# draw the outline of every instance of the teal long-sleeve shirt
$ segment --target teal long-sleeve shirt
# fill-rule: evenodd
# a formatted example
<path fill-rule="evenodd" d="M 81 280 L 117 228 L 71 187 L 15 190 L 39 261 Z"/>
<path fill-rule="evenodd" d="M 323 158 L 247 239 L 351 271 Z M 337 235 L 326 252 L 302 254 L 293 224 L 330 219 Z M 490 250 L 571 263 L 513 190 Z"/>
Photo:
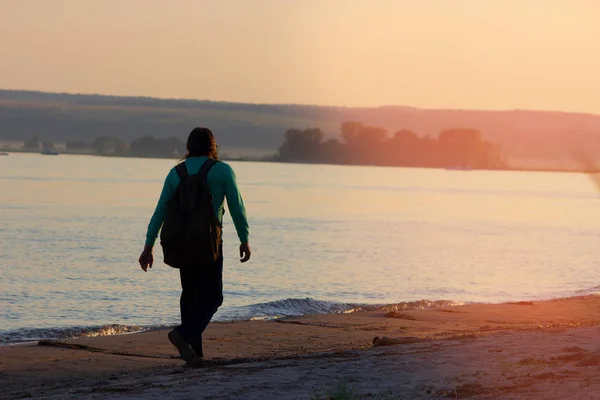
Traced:
<path fill-rule="evenodd" d="M 213 197 L 213 204 L 218 221 L 222 223 L 225 198 L 236 229 L 238 237 L 241 243 L 248 243 L 249 230 L 244 203 L 237 185 L 236 176 L 232 168 L 226 163 L 221 161 L 215 164 L 209 171 L 207 177 L 209 189 Z M 180 182 L 180 179 L 174 166 L 166 177 L 158 203 L 148 226 L 145 242 L 146 246 L 153 246 L 166 217 L 167 203 L 173 196 Z M 189 175 L 197 174 L 203 163 L 207 160 L 207 156 L 201 157 L 191 157 L 185 160 L 185 165 Z"/>

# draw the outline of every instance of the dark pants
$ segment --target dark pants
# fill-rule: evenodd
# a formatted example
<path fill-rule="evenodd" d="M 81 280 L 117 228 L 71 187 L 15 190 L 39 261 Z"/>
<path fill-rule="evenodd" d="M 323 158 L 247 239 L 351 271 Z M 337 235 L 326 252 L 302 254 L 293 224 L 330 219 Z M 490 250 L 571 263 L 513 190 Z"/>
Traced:
<path fill-rule="evenodd" d="M 217 261 L 209 265 L 199 265 L 192 267 L 180 268 L 180 274 L 182 289 L 180 300 L 181 320 L 181 325 L 175 328 L 192 347 L 199 358 L 203 356 L 202 343 L 202 335 L 208 324 L 223 302 L 223 285 L 222 281 L 223 263 L 222 255 Z"/>

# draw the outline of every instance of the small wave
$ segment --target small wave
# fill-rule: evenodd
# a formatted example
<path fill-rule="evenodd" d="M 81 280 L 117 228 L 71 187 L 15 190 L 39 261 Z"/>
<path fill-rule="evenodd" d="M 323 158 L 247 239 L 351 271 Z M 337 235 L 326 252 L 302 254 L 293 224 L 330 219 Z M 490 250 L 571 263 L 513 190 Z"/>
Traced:
<path fill-rule="evenodd" d="M 349 304 L 337 302 L 317 300 L 309 298 L 297 299 L 299 298 L 290 298 L 271 302 L 261 303 L 240 307 L 233 311 L 234 319 L 268 320 L 281 317 L 311 314 L 340 313 L 353 307 Z"/>
<path fill-rule="evenodd" d="M 383 312 L 400 311 L 421 310 L 433 308 L 439 308 L 444 307 L 457 306 L 465 303 L 446 300 L 437 300 L 433 301 L 429 300 L 417 300 L 419 301 L 402 302 L 377 306 L 373 306 L 361 307 L 362 309 L 356 311 L 376 311 Z"/>
<path fill-rule="evenodd" d="M 600 286 L 596 286 L 586 289 L 581 289 L 574 292 L 574 295 L 577 296 L 594 295 L 596 295 L 600 294 Z"/>
<path fill-rule="evenodd" d="M 272 302 L 262 303 L 241 307 L 233 312 L 233 319 L 242 320 L 265 320 L 291 316 L 298 316 L 310 314 L 345 313 L 349 313 L 373 311 L 383 312 L 416 310 L 454 306 L 462 304 L 457 302 L 446 300 L 423 300 L 385 304 L 374 304 L 346 303 L 318 300 L 307 298 L 300 299 L 296 298 L 289 298 Z"/>
<path fill-rule="evenodd" d="M 62 328 L 58 327 L 44 328 L 27 328 L 4 332 L 0 332 L 0 345 L 13 344 L 13 343 L 37 341 L 44 339 L 54 339 L 56 340 L 80 337 L 94 337 L 130 333 L 139 332 L 148 329 L 135 325 L 125 325 L 114 324 L 88 327 L 70 327 Z"/>

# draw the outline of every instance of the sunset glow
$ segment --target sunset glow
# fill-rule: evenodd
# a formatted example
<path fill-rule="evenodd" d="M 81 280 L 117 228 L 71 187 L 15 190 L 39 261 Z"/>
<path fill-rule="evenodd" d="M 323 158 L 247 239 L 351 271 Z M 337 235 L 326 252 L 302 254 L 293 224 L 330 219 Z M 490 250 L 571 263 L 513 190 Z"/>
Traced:
<path fill-rule="evenodd" d="M 68 0 L 48 2 L 0 0 L 0 88 L 257 102 L 363 106 L 394 104 L 424 107 L 495 109 L 548 109 L 566 111 L 600 112 L 596 96 L 600 88 L 600 55 L 595 49 L 600 37 L 598 22 L 600 3 L 592 0 L 565 1 L 543 0 L 489 0 L 425 1 L 391 0 L 371 2 L 342 0 L 283 2 L 274 0 L 209 2 L 184 0 L 167 3 L 155 0 L 91 1 Z"/>

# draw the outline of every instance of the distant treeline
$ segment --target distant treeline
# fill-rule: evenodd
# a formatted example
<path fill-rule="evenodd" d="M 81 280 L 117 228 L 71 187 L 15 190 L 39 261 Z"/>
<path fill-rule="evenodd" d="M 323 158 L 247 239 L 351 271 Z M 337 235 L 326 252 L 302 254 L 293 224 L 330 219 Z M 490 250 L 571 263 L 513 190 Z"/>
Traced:
<path fill-rule="evenodd" d="M 482 133 L 473 129 L 449 129 L 441 131 L 437 138 L 427 136 L 421 137 L 409 130 L 399 130 L 390 136 L 386 129 L 366 125 L 360 122 L 346 122 L 341 125 L 341 133 L 342 141 L 335 139 L 324 140 L 324 133 L 318 128 L 301 130 L 292 128 L 286 132 L 284 144 L 280 147 L 275 159 L 284 162 L 332 163 L 333 164 L 394 166 L 465 168 L 504 168 L 508 166 L 499 145 L 483 140 Z"/>
<path fill-rule="evenodd" d="M 285 132 L 283 145 L 279 147 L 278 152 L 265 160 L 286 162 L 327 163 L 334 164 L 462 168 L 484 168 L 488 169 L 509 167 L 499 145 L 484 140 L 480 132 L 473 129 L 445 129 L 435 138 L 428 136 L 421 137 L 409 130 L 400 130 L 391 135 L 383 128 L 366 125 L 360 122 L 346 122 L 341 125 L 341 141 L 335 138 L 325 140 L 325 135 L 319 128 L 305 129 L 290 129 Z M 171 158 L 184 156 L 186 149 L 184 141 L 176 137 L 161 139 L 148 135 L 129 141 L 115 136 L 101 136 L 89 142 L 79 141 L 66 141 L 66 150 L 73 152 L 88 152 L 103 155 Z M 42 141 L 36 136 L 24 142 L 23 150 L 54 150 L 54 142 Z"/>
<path fill-rule="evenodd" d="M 100 136 L 89 143 L 82 141 L 67 141 L 65 145 L 67 150 L 71 152 L 88 152 L 100 155 L 129 156 L 171 158 L 185 155 L 185 144 L 181 139 L 174 137 L 163 139 L 158 139 L 151 136 L 145 136 L 134 140 L 130 142 L 122 138 L 111 136 Z M 54 142 L 42 141 L 37 137 L 33 137 L 25 142 L 23 146 L 23 150 L 55 150 Z"/>

